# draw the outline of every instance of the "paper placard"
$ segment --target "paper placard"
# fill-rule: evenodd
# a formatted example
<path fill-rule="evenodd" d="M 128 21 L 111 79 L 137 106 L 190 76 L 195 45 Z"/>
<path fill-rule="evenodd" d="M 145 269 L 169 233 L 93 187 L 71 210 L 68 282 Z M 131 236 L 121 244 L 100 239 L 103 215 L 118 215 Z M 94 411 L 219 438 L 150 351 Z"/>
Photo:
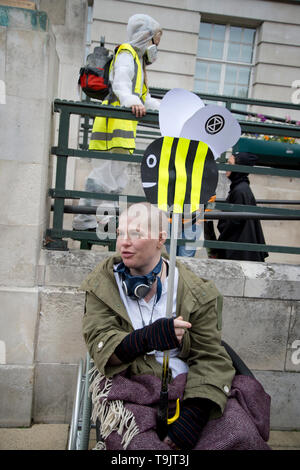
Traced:
<path fill-rule="evenodd" d="M 203 108 L 198 110 L 193 116 L 186 121 L 179 136 L 193 140 L 201 140 L 209 145 L 214 154 L 215 158 L 220 157 L 221 153 L 227 150 L 235 144 L 239 139 L 241 135 L 241 129 L 239 124 L 231 112 L 224 107 L 215 105 L 208 105 Z"/>
<path fill-rule="evenodd" d="M 194 115 L 196 111 L 197 111 L 205 106 L 204 102 L 196 95 L 184 89 L 175 88 L 166 93 L 166 94 L 161 101 L 159 111 L 159 125 L 162 136 L 180 137 L 181 130 L 187 120 Z"/>

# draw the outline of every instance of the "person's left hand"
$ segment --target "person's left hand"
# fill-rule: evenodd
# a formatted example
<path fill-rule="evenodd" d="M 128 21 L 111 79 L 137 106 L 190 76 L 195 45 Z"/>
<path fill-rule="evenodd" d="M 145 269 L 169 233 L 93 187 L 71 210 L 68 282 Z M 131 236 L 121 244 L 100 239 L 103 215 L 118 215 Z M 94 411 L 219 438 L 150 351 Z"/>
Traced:
<path fill-rule="evenodd" d="M 132 109 L 132 113 L 135 114 L 136 117 L 143 117 L 146 113 L 146 109 L 144 105 L 134 105 L 130 108 Z"/>
<path fill-rule="evenodd" d="M 180 416 L 168 428 L 168 433 L 164 440 L 165 443 L 171 448 L 176 450 L 187 449 L 193 449 L 195 446 L 199 438 L 202 431 L 208 420 L 212 403 L 209 399 L 203 398 L 192 398 L 183 401 L 181 409 Z"/>
<path fill-rule="evenodd" d="M 193 325 L 189 322 L 184 321 L 182 316 L 180 316 L 174 319 L 174 328 L 177 339 L 180 345 L 182 342 L 185 331 L 186 328 L 191 328 L 192 326 Z"/>

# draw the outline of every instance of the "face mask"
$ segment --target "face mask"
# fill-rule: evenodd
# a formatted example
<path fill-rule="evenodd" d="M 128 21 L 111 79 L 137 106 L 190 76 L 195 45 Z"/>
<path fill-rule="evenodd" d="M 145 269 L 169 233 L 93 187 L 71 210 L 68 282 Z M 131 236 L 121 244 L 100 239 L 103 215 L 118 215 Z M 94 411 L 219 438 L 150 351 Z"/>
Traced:
<path fill-rule="evenodd" d="M 150 65 L 151 64 L 156 60 L 157 56 L 157 47 L 154 43 L 147 48 L 145 53 L 144 55 L 146 63 L 146 65 Z"/>

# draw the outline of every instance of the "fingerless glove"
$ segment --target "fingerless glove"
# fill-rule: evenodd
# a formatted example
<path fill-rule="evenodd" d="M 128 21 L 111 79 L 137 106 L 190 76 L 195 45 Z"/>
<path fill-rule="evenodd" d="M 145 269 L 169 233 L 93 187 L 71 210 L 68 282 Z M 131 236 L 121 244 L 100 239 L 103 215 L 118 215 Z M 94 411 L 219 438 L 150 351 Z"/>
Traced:
<path fill-rule="evenodd" d="M 163 351 L 179 347 L 179 343 L 175 334 L 174 323 L 174 318 L 162 318 L 157 320 L 152 324 L 140 329 L 136 330 L 125 337 L 115 350 L 115 353 L 122 362 L 130 362 L 140 355 L 154 350 Z"/>
<path fill-rule="evenodd" d="M 195 446 L 200 436 L 201 432 L 208 420 L 210 411 L 213 404 L 210 400 L 198 398 L 188 399 L 184 401 L 180 411 L 180 416 L 174 423 L 169 426 L 168 431 L 168 436 L 179 449 L 193 449 Z"/>

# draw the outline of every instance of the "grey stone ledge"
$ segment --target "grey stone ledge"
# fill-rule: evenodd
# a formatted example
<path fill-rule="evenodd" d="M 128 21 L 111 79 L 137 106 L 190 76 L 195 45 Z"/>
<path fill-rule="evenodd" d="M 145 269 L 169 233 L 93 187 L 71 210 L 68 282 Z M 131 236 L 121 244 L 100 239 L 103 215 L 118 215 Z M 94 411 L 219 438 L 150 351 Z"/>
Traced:
<path fill-rule="evenodd" d="M 300 266 L 296 265 L 274 264 L 261 263 L 241 262 L 242 267 L 245 275 L 245 290 L 244 295 L 247 297 L 256 297 L 293 300 L 300 300 Z"/>
<path fill-rule="evenodd" d="M 187 267 L 201 277 L 213 280 L 220 291 L 224 296 L 247 297 L 292 300 L 300 300 L 300 266 L 275 263 L 263 263 L 239 261 L 207 259 L 191 258 L 177 258 Z M 52 286 L 67 286 L 78 287 L 87 275 L 102 261 L 113 254 L 112 252 L 104 252 L 73 249 L 68 251 L 58 251 L 42 250 L 39 263 L 40 273 L 44 266 L 45 285 Z"/>

